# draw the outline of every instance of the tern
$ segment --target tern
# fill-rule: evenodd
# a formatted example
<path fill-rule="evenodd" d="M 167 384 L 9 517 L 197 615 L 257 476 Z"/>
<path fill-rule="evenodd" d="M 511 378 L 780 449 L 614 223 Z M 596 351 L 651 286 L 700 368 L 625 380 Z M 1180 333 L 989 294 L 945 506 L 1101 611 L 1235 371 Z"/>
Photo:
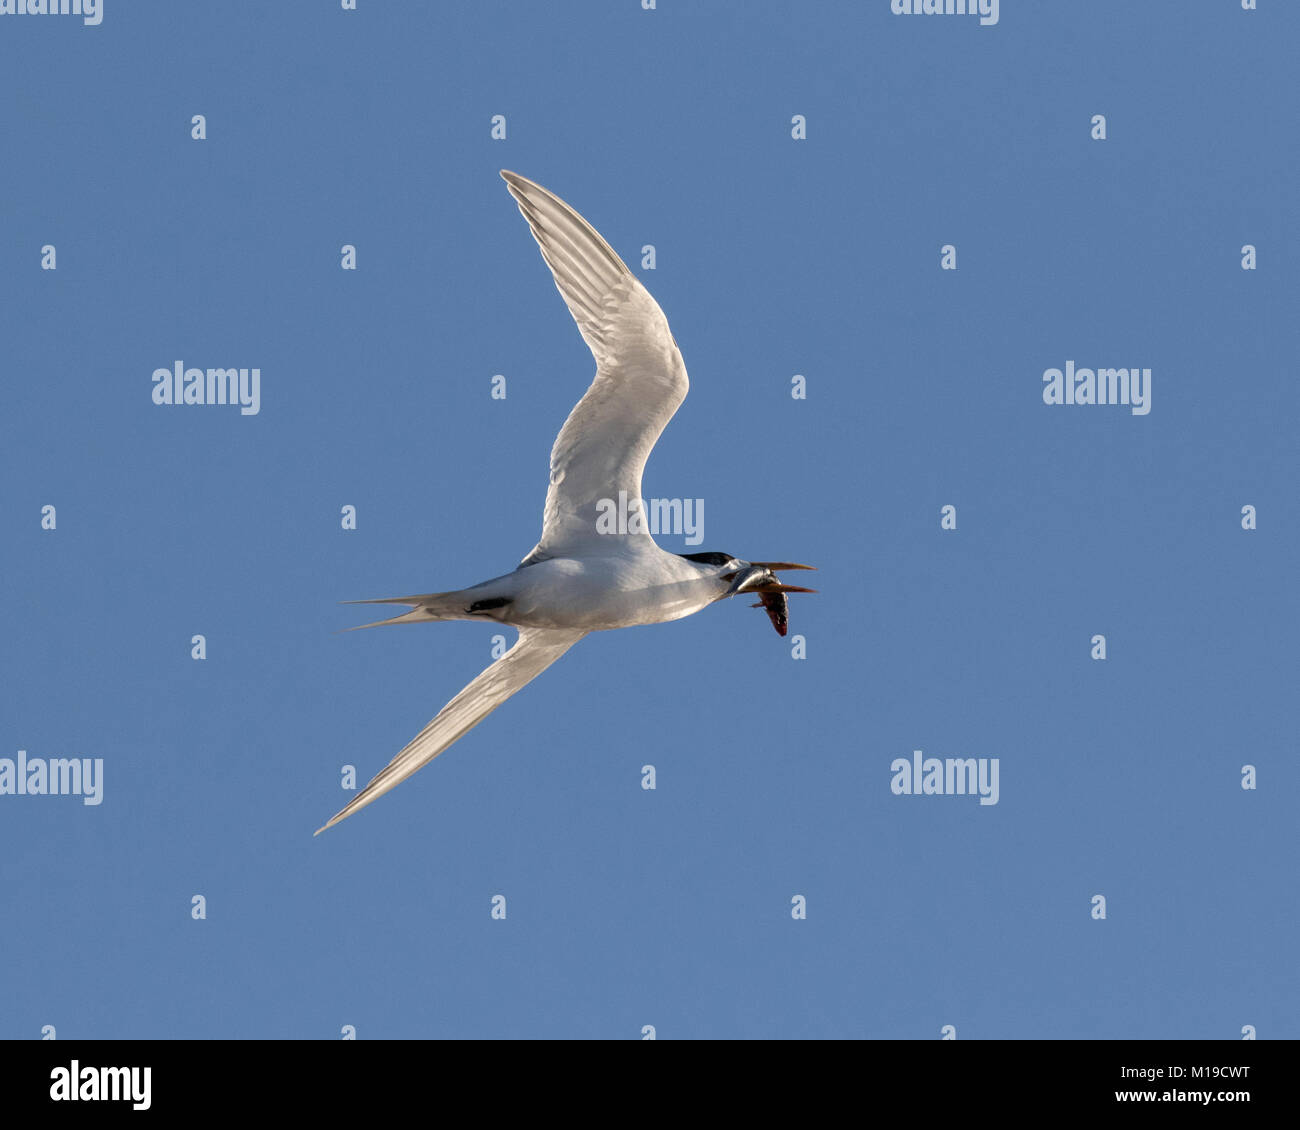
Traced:
<path fill-rule="evenodd" d="M 541 538 L 513 572 L 462 590 L 345 603 L 406 605 L 411 610 L 392 618 L 348 629 L 449 620 L 487 620 L 517 628 L 517 642 L 456 695 L 364 789 L 319 830 L 316 835 L 377 800 L 442 753 L 591 632 L 678 620 L 722 599 L 745 593 L 756 594 L 779 635 L 787 631 L 787 593 L 816 591 L 780 582 L 776 571 L 813 568 L 787 562 L 750 562 L 720 551 L 678 555 L 661 549 L 647 531 L 605 533 L 597 525 L 599 504 L 619 496 L 640 501 L 643 468 L 655 442 L 686 396 L 689 378 L 680 352 L 660 306 L 601 236 L 577 212 L 545 188 L 510 171 L 500 172 L 531 230 L 558 289 L 597 363 L 595 378 L 562 427 L 553 446 Z"/>

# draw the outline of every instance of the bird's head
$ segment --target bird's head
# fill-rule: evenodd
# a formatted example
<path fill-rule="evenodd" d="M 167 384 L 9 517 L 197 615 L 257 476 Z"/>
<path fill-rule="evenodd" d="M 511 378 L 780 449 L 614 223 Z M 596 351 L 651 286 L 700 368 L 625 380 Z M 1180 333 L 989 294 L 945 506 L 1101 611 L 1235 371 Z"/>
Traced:
<path fill-rule="evenodd" d="M 682 555 L 686 559 L 717 568 L 716 578 L 728 586 L 715 599 L 721 599 L 743 593 L 753 593 L 760 598 L 752 607 L 765 609 L 775 630 L 782 636 L 787 635 L 788 619 L 788 606 L 787 593 L 815 593 L 817 590 L 782 583 L 776 575 L 777 570 L 812 570 L 816 567 L 786 562 L 748 562 L 725 553 L 708 552 Z"/>

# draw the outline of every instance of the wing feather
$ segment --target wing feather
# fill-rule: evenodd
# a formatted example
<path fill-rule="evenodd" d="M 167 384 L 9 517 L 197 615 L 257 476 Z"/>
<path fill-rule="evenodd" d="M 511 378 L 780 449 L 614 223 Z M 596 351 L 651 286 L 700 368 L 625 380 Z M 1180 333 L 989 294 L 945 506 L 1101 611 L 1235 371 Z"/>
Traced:
<path fill-rule="evenodd" d="M 689 383 L 684 363 L 661 308 L 604 239 L 578 213 L 543 187 L 509 171 L 501 171 L 551 271 L 557 287 L 598 365 L 595 378 L 562 427 L 551 453 L 550 483 L 545 506 L 541 541 L 524 560 L 525 565 L 547 557 L 579 552 L 596 538 L 597 503 L 625 492 L 628 500 L 640 499 L 643 468 L 651 450 L 687 393 Z M 649 539 L 648 533 L 622 536 Z"/>
<path fill-rule="evenodd" d="M 554 662 L 587 633 L 583 631 L 522 629 L 514 646 L 467 685 L 428 724 L 355 798 L 314 834 L 319 834 L 385 794 L 438 756 Z"/>

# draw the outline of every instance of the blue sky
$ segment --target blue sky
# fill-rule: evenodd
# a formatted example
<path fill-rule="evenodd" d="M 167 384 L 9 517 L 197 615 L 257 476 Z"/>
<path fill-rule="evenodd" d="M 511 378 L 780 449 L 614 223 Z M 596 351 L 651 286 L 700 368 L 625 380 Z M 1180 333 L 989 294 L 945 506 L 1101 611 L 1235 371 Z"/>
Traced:
<path fill-rule="evenodd" d="M 998 20 L 892 15 L 888 0 L 798 6 L 618 2 L 238 5 L 107 0 L 98 27 L 71 16 L 0 16 L 0 288 L 0 519 L 5 530 L 0 759 L 102 758 L 102 797 L 0 795 L 0 1037 L 126 1037 L 495 1037 L 937 1037 L 1236 1038 L 1297 1037 L 1296 284 L 1295 5 L 1003 2 Z M 738 599 L 673 624 L 593 635 L 412 780 L 322 837 L 310 833 L 346 802 L 344 764 L 364 783 L 491 657 L 493 627 L 457 623 L 335 634 L 364 617 L 338 600 L 462 587 L 510 570 L 538 538 L 549 445 L 594 367 L 496 170 L 535 178 L 579 209 L 634 268 L 664 308 L 691 374 L 691 393 L 649 460 L 647 496 L 705 500 L 703 544 L 665 535 L 663 546 L 816 563 L 818 596 L 793 598 L 787 640 Z M 153 404 L 151 373 L 176 364 L 259 368 L 261 410 Z M 1151 410 L 1044 404 L 1043 372 L 1067 365 L 1151 369 Z M 913 753 L 999 761 L 999 798 L 894 795 L 891 764 Z"/>

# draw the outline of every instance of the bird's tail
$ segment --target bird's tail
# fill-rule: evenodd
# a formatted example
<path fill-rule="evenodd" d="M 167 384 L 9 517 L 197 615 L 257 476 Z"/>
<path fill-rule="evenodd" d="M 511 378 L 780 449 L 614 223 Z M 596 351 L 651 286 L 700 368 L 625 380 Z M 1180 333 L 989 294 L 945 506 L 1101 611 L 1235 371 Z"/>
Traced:
<path fill-rule="evenodd" d="M 340 602 L 346 604 L 401 604 L 411 606 L 410 611 L 391 618 L 343 629 L 349 631 L 387 625 L 474 618 L 468 615 L 463 594 L 458 591 Z"/>

